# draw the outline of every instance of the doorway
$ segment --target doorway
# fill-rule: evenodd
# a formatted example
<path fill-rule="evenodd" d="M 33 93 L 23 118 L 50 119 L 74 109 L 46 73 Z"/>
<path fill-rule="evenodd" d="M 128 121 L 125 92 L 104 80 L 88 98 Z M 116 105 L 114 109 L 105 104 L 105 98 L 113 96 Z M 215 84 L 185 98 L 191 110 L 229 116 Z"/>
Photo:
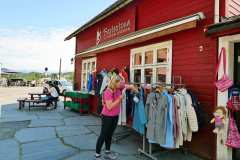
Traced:
<path fill-rule="evenodd" d="M 235 43 L 234 46 L 234 87 L 240 88 L 240 43 Z M 233 149 L 233 160 L 240 160 L 240 149 Z M 239 132 L 240 130 L 240 113 L 238 112 L 239 113 L 235 113 L 234 119 L 235 118 L 238 129 Z"/>

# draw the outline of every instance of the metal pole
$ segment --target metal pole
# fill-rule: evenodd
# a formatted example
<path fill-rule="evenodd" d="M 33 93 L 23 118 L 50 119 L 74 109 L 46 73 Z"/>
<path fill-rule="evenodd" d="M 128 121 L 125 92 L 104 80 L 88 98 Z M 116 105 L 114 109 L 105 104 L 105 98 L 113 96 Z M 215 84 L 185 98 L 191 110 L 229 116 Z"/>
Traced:
<path fill-rule="evenodd" d="M 59 81 L 61 78 L 61 65 L 62 61 L 60 57 L 59 71 Z"/>

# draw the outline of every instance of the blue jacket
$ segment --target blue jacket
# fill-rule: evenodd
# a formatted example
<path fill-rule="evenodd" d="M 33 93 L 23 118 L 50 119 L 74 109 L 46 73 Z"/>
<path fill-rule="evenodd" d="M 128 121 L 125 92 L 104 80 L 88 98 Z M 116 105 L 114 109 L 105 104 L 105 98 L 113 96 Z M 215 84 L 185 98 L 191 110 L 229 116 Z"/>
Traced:
<path fill-rule="evenodd" d="M 137 103 L 135 102 L 134 116 L 133 121 L 133 128 L 138 132 L 141 134 L 144 134 L 145 128 L 147 121 L 147 120 L 144 107 L 144 93 L 143 89 L 141 89 L 139 95 L 139 102 Z"/>
<path fill-rule="evenodd" d="M 93 80 L 93 75 L 89 73 L 88 74 L 87 88 L 88 92 L 91 92 L 92 90 L 93 85 L 92 87 L 93 82 L 92 84 Z"/>
<path fill-rule="evenodd" d="M 169 95 L 165 90 L 162 94 L 167 97 L 168 104 L 167 115 L 167 122 L 166 137 L 166 144 L 162 144 L 161 146 L 165 148 L 175 148 L 174 140 L 173 129 L 173 97 Z"/>

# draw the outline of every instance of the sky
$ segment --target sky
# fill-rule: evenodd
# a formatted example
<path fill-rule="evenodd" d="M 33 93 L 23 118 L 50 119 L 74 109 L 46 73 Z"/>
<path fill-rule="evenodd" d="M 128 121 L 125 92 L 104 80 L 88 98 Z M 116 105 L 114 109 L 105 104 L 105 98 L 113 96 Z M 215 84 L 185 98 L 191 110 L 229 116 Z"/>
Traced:
<path fill-rule="evenodd" d="M 62 60 L 62 72 L 73 71 L 74 66 L 72 65 L 70 60 L 74 56 L 75 44 L 75 39 L 68 41 L 64 41 L 64 38 L 110 5 L 117 0 L 0 0 L 0 63 L 2 63 L 3 67 L 18 71 L 28 72 L 33 71 L 43 72 L 45 67 L 49 67 L 49 72 L 57 72 L 58 70 L 60 57 Z"/>

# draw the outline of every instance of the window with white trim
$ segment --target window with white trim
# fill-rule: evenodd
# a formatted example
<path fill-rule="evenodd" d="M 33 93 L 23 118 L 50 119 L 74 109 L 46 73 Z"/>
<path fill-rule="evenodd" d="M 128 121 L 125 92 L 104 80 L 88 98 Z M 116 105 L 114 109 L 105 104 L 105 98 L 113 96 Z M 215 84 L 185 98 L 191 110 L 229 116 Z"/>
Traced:
<path fill-rule="evenodd" d="M 82 60 L 82 64 L 81 79 L 81 89 L 83 90 L 87 89 L 87 87 L 88 75 L 91 74 L 96 71 L 96 57 L 94 58 L 86 59 Z"/>
<path fill-rule="evenodd" d="M 155 83 L 171 83 L 172 69 L 172 41 L 166 41 L 168 42 L 164 42 L 147 46 L 142 47 L 134 49 L 131 50 L 130 67 L 131 73 L 130 78 L 131 76 L 131 82 L 140 83 L 144 83 L 148 84 Z"/>

